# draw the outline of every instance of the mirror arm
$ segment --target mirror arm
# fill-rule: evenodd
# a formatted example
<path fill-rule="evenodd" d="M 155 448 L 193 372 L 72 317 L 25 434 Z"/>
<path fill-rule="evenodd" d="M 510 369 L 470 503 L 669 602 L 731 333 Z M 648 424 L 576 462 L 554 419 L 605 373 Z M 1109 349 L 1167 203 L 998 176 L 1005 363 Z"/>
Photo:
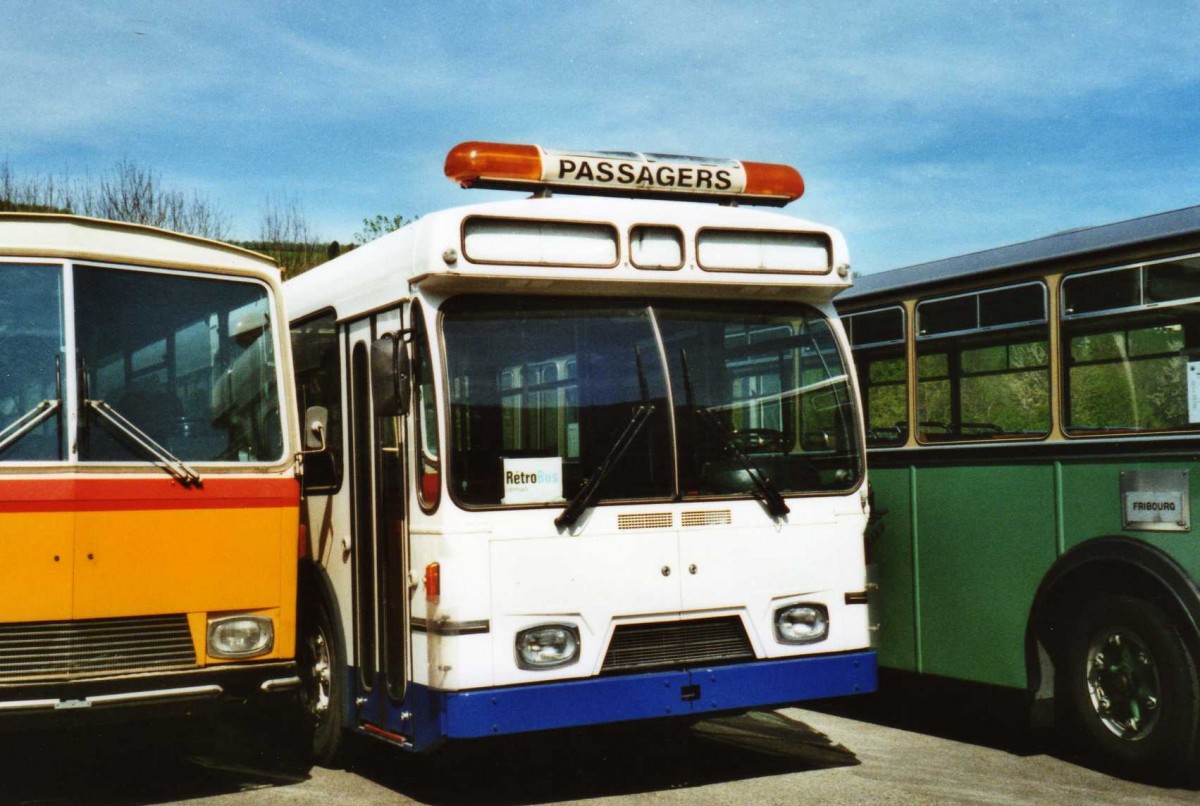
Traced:
<path fill-rule="evenodd" d="M 319 422 L 315 422 L 310 429 L 311 433 L 319 439 L 319 446 L 314 448 L 307 448 L 303 449 L 298 453 L 302 456 L 324 453 L 328 450 L 324 426 Z"/>

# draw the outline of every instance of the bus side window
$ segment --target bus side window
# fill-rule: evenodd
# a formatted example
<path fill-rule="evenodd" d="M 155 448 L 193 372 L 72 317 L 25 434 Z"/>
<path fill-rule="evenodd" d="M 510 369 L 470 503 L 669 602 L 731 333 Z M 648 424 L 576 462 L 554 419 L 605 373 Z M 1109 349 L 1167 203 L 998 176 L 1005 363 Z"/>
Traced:
<path fill-rule="evenodd" d="M 906 441 L 908 433 L 907 406 L 907 365 L 901 346 L 898 356 L 879 351 L 860 357 L 860 383 L 867 421 L 867 447 L 885 447 L 902 445 Z"/>
<path fill-rule="evenodd" d="M 343 476 L 343 464 L 340 351 L 335 313 L 330 311 L 317 317 L 293 325 L 291 331 L 300 422 L 304 422 L 305 412 L 312 406 L 322 406 L 328 411 L 328 421 L 325 433 L 327 451 L 309 454 L 305 457 L 305 488 L 308 493 L 331 494 L 340 489 Z"/>
<path fill-rule="evenodd" d="M 1193 430 L 1200 427 L 1200 362 L 1200 311 L 1196 305 L 1197 281 L 1200 277 L 1200 259 L 1192 258 L 1070 276 L 1063 281 L 1064 404 L 1066 432 L 1073 436 L 1098 436 L 1115 433 Z"/>
<path fill-rule="evenodd" d="M 972 441 L 1043 437 L 1050 429 L 1049 336 L 1046 288 L 1040 281 L 921 301 L 917 306 L 918 436 L 922 442 Z"/>
<path fill-rule="evenodd" d="M 413 369 L 415 398 L 413 410 L 416 419 L 417 443 L 417 464 L 419 476 L 418 499 L 424 511 L 433 511 L 439 503 L 441 482 L 439 440 L 435 390 L 436 384 L 431 362 L 430 347 L 420 307 L 414 305 L 412 315 L 414 331 L 413 344 L 414 365 Z"/>
<path fill-rule="evenodd" d="M 905 353 L 905 334 L 906 314 L 901 306 L 890 306 L 882 309 L 858 312 L 842 317 L 853 348 L 867 429 L 866 438 L 868 447 L 893 447 L 903 445 L 908 436 L 907 389 L 907 363 Z"/>

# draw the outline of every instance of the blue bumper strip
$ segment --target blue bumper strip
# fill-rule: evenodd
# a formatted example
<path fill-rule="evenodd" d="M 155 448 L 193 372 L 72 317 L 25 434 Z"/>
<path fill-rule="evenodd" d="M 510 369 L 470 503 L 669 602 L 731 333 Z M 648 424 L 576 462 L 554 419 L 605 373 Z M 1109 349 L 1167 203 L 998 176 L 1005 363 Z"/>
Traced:
<path fill-rule="evenodd" d="M 710 712 L 782 706 L 793 702 L 875 691 L 876 685 L 876 653 L 868 651 L 826 656 L 815 656 L 679 671 L 673 671 L 458 692 L 422 691 L 432 714 L 441 712 L 441 738 L 470 738 L 652 718 L 706 714 Z"/>

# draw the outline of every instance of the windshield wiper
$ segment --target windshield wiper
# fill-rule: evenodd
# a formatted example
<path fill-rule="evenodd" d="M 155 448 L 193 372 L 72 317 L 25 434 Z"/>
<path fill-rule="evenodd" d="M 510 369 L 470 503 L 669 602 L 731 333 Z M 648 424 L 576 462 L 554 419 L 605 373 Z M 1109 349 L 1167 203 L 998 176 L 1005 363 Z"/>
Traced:
<path fill-rule="evenodd" d="M 42 401 L 16 419 L 14 422 L 0 432 L 0 452 L 4 451 L 46 420 L 60 408 L 62 400 L 58 399 L 51 400 L 47 399 Z"/>
<path fill-rule="evenodd" d="M 642 400 L 600 464 L 570 501 L 559 516 L 555 518 L 554 523 L 560 530 L 572 526 L 597 497 L 600 486 L 619 462 L 655 410 L 655 406 L 649 403 L 648 385 L 646 381 L 638 348 L 635 345 L 635 360 Z"/>
<path fill-rule="evenodd" d="M 185 486 L 201 486 L 202 480 L 198 473 L 143 431 L 103 400 L 84 399 L 84 405 L 93 410 L 111 425 L 144 451 L 160 462 L 166 471 L 177 478 Z"/>
<path fill-rule="evenodd" d="M 693 415 L 720 439 L 726 452 L 734 455 L 746 472 L 755 488 L 751 493 L 754 497 L 762 502 L 771 516 L 778 519 L 791 512 L 783 497 L 770 480 L 749 458 L 726 429 L 712 410 L 695 404 L 689 368 L 685 351 L 680 348 L 680 355 L 685 392 L 686 404 Z"/>

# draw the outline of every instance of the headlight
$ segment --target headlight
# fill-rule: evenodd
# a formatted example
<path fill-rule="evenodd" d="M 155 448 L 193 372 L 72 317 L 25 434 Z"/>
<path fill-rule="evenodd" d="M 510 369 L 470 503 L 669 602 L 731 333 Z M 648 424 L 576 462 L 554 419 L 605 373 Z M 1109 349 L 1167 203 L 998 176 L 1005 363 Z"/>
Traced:
<path fill-rule="evenodd" d="M 244 658 L 264 654 L 273 648 L 274 637 L 272 620 L 266 617 L 254 616 L 230 616 L 209 620 L 207 632 L 207 651 L 210 656 L 220 658 Z"/>
<path fill-rule="evenodd" d="M 570 625 L 544 625 L 520 631 L 516 637 L 516 655 L 518 667 L 525 669 L 543 669 L 559 667 L 575 662 L 579 658 L 580 642 L 578 629 Z"/>
<path fill-rule="evenodd" d="M 778 609 L 775 613 L 775 634 L 778 641 L 789 644 L 805 644 L 820 641 L 827 637 L 829 628 L 829 616 L 825 606 L 818 604 L 797 604 Z"/>

